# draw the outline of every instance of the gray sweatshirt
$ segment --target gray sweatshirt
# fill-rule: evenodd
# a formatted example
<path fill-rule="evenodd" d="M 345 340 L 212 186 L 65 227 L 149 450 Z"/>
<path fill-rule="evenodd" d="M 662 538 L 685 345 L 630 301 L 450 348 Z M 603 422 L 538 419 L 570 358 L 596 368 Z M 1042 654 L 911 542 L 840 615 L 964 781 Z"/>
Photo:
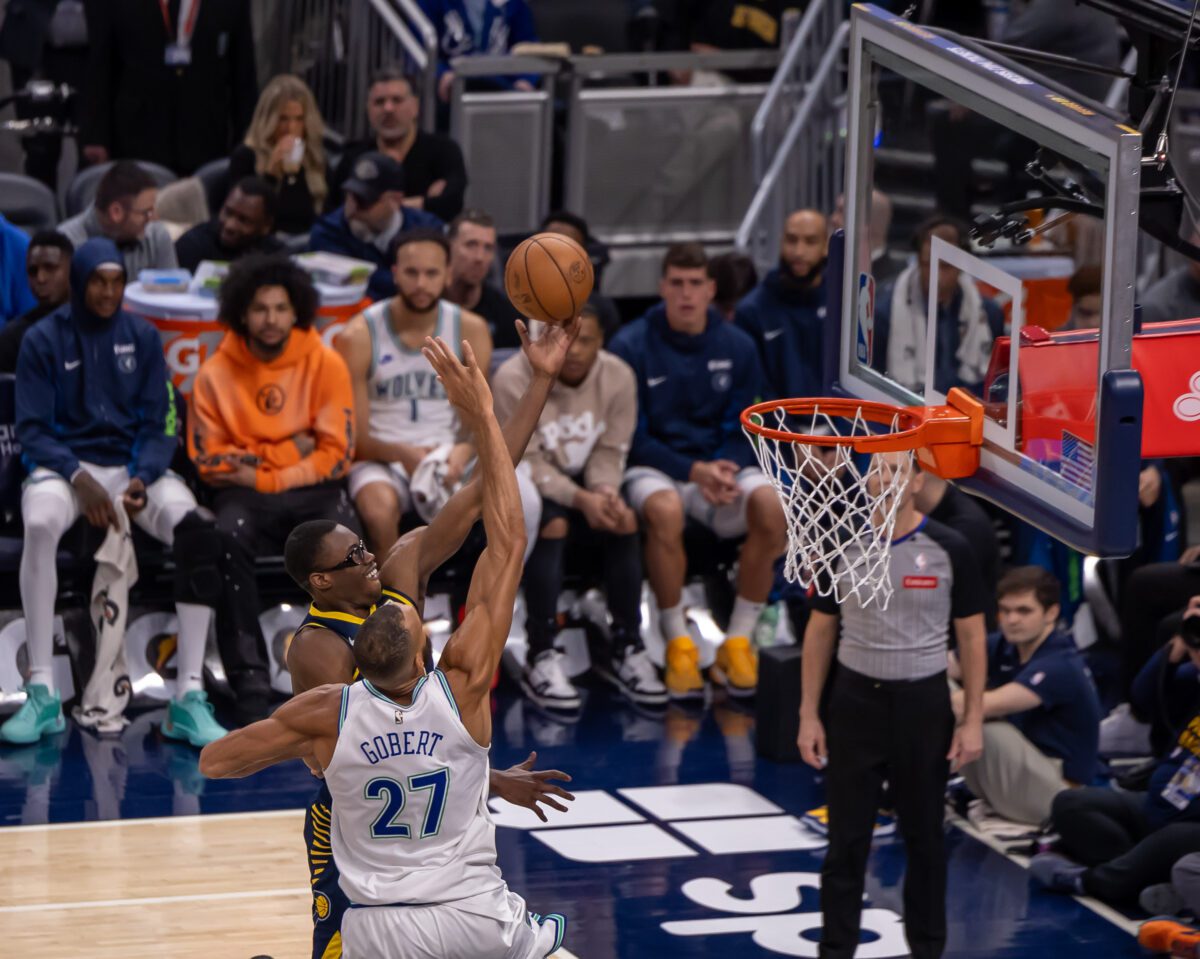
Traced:
<path fill-rule="evenodd" d="M 131 244 L 117 243 L 118 247 L 122 252 L 126 269 L 127 281 L 131 283 L 137 281 L 139 272 L 144 269 L 165 269 L 178 267 L 174 245 L 167 229 L 162 223 L 152 220 L 147 226 L 142 239 Z M 94 204 L 82 213 L 65 221 L 58 226 L 58 231 L 65 235 L 76 248 L 90 238 L 103 235 Z"/>

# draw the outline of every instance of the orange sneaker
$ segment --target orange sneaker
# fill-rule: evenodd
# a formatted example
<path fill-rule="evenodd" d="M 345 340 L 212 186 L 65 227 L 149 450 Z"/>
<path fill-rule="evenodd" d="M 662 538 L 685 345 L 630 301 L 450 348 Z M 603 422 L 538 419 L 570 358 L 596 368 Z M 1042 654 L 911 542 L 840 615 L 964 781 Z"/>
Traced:
<path fill-rule="evenodd" d="M 669 696 L 673 699 L 685 699 L 702 698 L 704 691 L 704 681 L 699 669 L 699 652 L 690 636 L 683 635 L 671 639 L 668 644 L 665 659 L 665 683 Z"/>
<path fill-rule="evenodd" d="M 1152 919 L 1141 924 L 1138 935 L 1139 946 L 1153 953 L 1165 954 L 1182 959 L 1197 959 L 1200 955 L 1200 931 L 1190 926 L 1171 919 Z"/>
<path fill-rule="evenodd" d="M 747 697 L 755 695 L 757 683 L 758 660 L 757 653 L 747 636 L 729 637 L 719 648 L 713 670 L 714 680 L 723 684 L 730 695 Z"/>

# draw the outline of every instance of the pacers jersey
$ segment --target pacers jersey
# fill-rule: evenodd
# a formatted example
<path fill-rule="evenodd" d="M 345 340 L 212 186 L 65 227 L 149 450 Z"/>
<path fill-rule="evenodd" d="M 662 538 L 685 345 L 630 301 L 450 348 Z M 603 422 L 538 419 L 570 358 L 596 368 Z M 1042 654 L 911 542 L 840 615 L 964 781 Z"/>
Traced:
<path fill-rule="evenodd" d="M 458 419 L 436 375 L 420 350 L 405 346 L 391 326 L 391 299 L 371 305 L 363 314 L 371 337 L 372 354 L 368 385 L 370 435 L 378 440 L 424 446 L 432 446 L 454 443 L 458 434 Z M 441 299 L 438 304 L 434 336 L 441 337 L 461 359 L 461 317 L 459 307 Z"/>
<path fill-rule="evenodd" d="M 409 706 L 395 704 L 364 679 L 344 688 L 338 739 L 324 778 L 333 798 L 332 847 L 341 889 L 353 905 L 436 904 L 467 900 L 477 903 L 502 902 L 505 886 L 496 863 L 495 828 L 486 804 L 489 777 L 488 750 L 475 742 L 464 727 L 445 676 L 437 668 L 418 681 Z"/>
<path fill-rule="evenodd" d="M 345 640 L 348 645 L 352 646 L 358 629 L 366 618 L 341 612 L 319 610 L 313 602 L 309 607 L 307 614 L 295 632 L 298 633 L 302 630 L 311 626 L 319 626 L 330 630 Z M 416 603 L 409 597 L 400 591 L 382 587 L 380 604 L 395 603 L 416 608 Z M 378 606 L 372 606 L 367 615 L 373 614 Z"/>

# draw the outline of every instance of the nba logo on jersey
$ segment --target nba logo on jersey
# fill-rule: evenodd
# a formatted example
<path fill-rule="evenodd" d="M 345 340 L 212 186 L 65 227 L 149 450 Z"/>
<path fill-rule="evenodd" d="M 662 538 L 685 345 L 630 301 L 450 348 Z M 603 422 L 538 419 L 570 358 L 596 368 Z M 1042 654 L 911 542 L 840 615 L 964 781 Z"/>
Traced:
<path fill-rule="evenodd" d="M 863 365 L 870 365 L 873 352 L 874 332 L 874 317 L 875 283 L 873 276 L 862 272 L 859 277 L 859 289 L 857 319 L 857 334 L 856 353 L 858 362 Z"/>

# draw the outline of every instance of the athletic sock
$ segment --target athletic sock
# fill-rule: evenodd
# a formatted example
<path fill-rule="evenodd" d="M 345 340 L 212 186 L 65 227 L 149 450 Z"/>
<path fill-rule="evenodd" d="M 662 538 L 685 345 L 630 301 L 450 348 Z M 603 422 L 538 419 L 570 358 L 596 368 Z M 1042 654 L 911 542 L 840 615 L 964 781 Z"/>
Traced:
<path fill-rule="evenodd" d="M 727 631 L 727 637 L 751 637 L 765 603 L 750 601 L 739 595 L 735 600 Z"/>
<path fill-rule="evenodd" d="M 203 662 L 213 609 L 207 606 L 187 603 L 177 603 L 176 608 L 179 621 L 178 643 L 176 654 L 177 697 L 181 697 L 189 692 L 203 689 Z"/>
<path fill-rule="evenodd" d="M 673 607 L 661 609 L 659 615 L 660 628 L 665 641 L 669 642 L 673 639 L 680 636 L 690 636 L 683 605 L 680 603 Z"/>

